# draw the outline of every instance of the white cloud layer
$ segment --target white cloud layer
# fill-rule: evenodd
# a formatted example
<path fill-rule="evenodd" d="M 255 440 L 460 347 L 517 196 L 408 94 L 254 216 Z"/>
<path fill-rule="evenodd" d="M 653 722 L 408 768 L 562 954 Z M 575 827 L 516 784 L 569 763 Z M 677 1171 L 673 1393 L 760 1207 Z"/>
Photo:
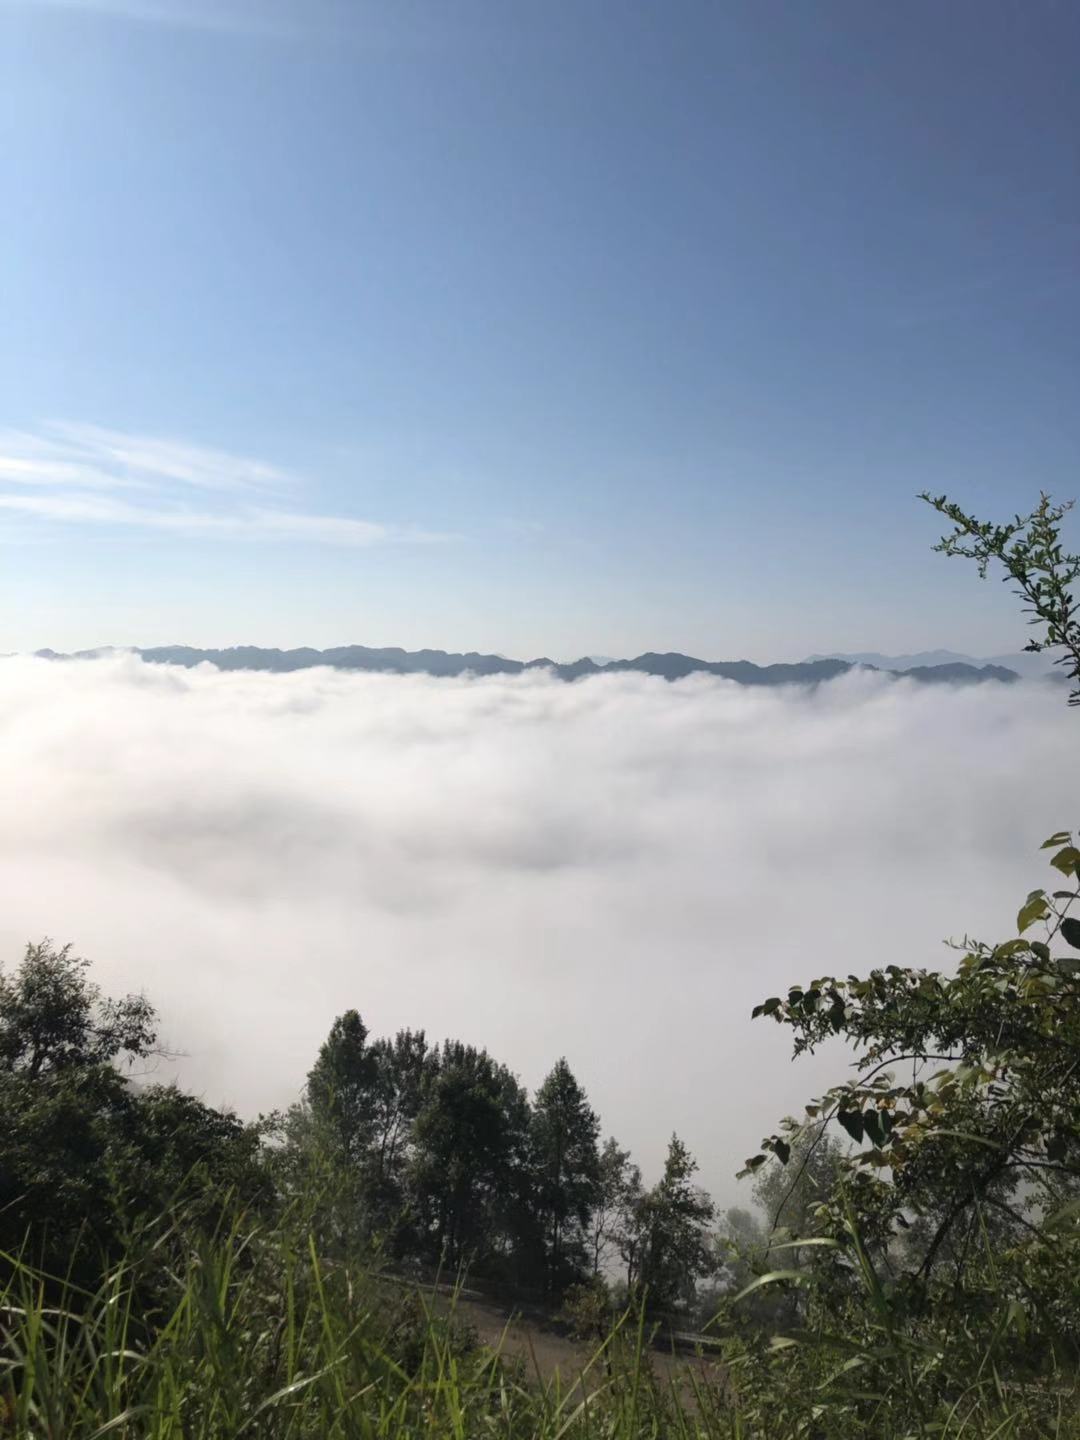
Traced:
<path fill-rule="evenodd" d="M 1075 719 L 1057 693 L 1032 685 L 944 690 L 856 674 L 811 692 L 744 689 L 700 676 L 673 685 L 632 674 L 563 685 L 542 674 L 457 681 L 312 671 L 279 676 L 154 667 L 126 655 L 93 662 L 1 661 L 0 957 L 11 962 L 31 936 L 73 940 L 108 988 L 144 988 L 161 1009 L 183 1083 L 251 1112 L 291 1100 L 334 1014 L 355 1004 L 378 1033 L 409 1024 L 485 1044 L 533 1084 L 565 1052 L 611 1130 L 653 1170 L 674 1127 L 700 1156 L 705 1182 L 730 1201 L 732 1172 L 771 1124 L 839 1071 L 842 1054 L 791 1067 L 784 1031 L 747 1018 L 751 1005 L 790 981 L 889 962 L 948 965 L 943 936 L 1005 933 L 1024 894 L 1044 879 L 1037 843 L 1076 817 Z"/>

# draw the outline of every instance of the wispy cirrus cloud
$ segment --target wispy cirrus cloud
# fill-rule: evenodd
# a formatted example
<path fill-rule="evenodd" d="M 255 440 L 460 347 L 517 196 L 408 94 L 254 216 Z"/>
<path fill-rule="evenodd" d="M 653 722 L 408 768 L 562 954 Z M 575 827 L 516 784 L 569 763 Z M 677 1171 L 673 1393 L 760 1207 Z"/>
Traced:
<path fill-rule="evenodd" d="M 175 482 L 206 490 L 232 490 L 286 487 L 296 483 L 285 472 L 264 462 L 212 448 L 91 425 L 56 421 L 50 428 L 56 437 L 55 443 L 88 460 L 93 466 L 103 468 L 107 473 Z"/>
<path fill-rule="evenodd" d="M 182 508 L 169 509 L 138 506 L 108 496 L 67 494 L 55 495 L 0 493 L 0 510 L 59 522 L 141 527 L 195 536 L 234 538 L 299 538 L 334 544 L 367 545 L 395 539 L 436 539 L 441 537 L 389 527 L 372 522 L 331 515 L 309 515 L 284 511 L 250 509 L 234 514 L 214 514 Z"/>
<path fill-rule="evenodd" d="M 0 430 L 0 511 L 40 524 L 96 526 L 208 538 L 303 541 L 320 544 L 362 546 L 393 542 L 428 542 L 452 538 L 429 531 L 350 516 L 303 509 L 304 484 L 299 478 L 262 460 L 173 439 L 71 422 L 54 422 L 39 431 Z"/>
<path fill-rule="evenodd" d="M 40 8 L 62 11 L 77 15 L 99 16 L 148 24 L 165 25 L 173 28 L 194 29 L 226 33 L 277 35 L 288 34 L 296 24 L 297 10 L 281 0 L 0 0 L 0 4 L 28 6 L 31 2 Z"/>
<path fill-rule="evenodd" d="M 420 12 L 413 6 L 375 8 L 357 4 L 355 0 L 0 0 L 0 15 L 7 9 L 69 17 L 74 21 L 126 24 L 162 30 L 201 32 L 208 38 L 235 38 L 289 43 L 350 39 L 368 48 L 426 45 L 434 40 L 444 42 L 455 34 L 452 20 L 434 6 Z"/>
<path fill-rule="evenodd" d="M 86 452 L 66 444 L 56 436 L 45 436 L 25 431 L 0 429 L 0 484 L 33 487 L 49 487 L 65 484 L 81 488 L 104 489 L 127 486 L 137 483 L 131 477 L 102 467 Z"/>

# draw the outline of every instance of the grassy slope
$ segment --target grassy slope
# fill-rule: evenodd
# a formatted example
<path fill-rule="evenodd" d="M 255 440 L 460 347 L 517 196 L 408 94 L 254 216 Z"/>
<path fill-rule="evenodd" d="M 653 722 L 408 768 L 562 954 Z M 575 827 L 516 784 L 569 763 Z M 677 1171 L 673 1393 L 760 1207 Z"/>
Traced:
<path fill-rule="evenodd" d="M 575 1350 L 564 1342 L 558 1358 L 579 1361 L 586 1386 L 561 1363 L 536 1365 L 526 1330 L 502 1340 L 498 1317 L 383 1284 L 367 1273 L 321 1263 L 300 1232 L 283 1227 L 269 1234 L 233 1232 L 212 1242 L 181 1243 L 175 1234 L 144 1238 L 94 1295 L 48 1285 L 19 1261 L 4 1262 L 8 1278 L 0 1287 L 0 1434 L 44 1440 L 228 1440 L 245 1434 L 271 1440 L 391 1440 L 424 1435 L 433 1440 L 583 1440 L 587 1437 L 758 1437 L 762 1440 L 874 1436 L 897 1440 L 910 1435 L 984 1437 L 1080 1436 L 1073 1395 L 998 1393 L 992 1373 L 958 1379 L 955 1404 L 913 1424 L 899 1373 L 895 1390 L 847 1405 L 832 1401 L 815 1415 L 814 1396 L 803 1392 L 764 1411 L 726 1395 L 714 1367 L 657 1365 L 638 1322 L 629 1316 L 603 1346 Z M 146 1307 L 150 1295 L 162 1298 L 148 1325 Z"/>

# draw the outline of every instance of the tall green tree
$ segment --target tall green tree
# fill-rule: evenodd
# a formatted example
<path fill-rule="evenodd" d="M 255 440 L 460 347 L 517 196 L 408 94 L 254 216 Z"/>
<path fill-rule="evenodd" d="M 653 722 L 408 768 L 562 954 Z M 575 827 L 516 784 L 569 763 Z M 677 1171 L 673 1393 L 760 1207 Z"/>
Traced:
<path fill-rule="evenodd" d="M 132 995 L 117 999 L 106 997 L 89 977 L 89 961 L 75 955 L 70 944 L 57 948 L 50 940 L 28 944 L 21 963 L 11 975 L 0 969 L 0 1070 L 32 1081 L 47 1075 L 105 1064 L 133 1065 L 155 1053 L 157 1043 L 156 1014 L 145 997 Z"/>
<path fill-rule="evenodd" d="M 545 1253 L 545 1283 L 550 1290 L 559 1290 L 583 1273 L 586 1261 L 585 1245 L 588 1223 L 599 1198 L 600 1160 L 598 1148 L 599 1120 L 564 1057 L 560 1059 L 537 1091 L 532 1108 L 531 1126 L 538 1215 Z"/>
<path fill-rule="evenodd" d="M 19 965 L 10 973 L 0 972 L 0 1229 L 0 1248 L 12 1253 L 28 1242 L 33 1256 L 49 1270 L 68 1263 L 82 1240 L 108 1251 L 115 1234 L 111 1156 L 133 1102 L 129 1087 L 119 1068 L 147 1059 L 156 1045 L 156 1021 L 152 1009 L 141 997 L 109 1000 L 89 978 L 87 961 L 48 941 L 28 945 Z"/>
<path fill-rule="evenodd" d="M 715 1253 L 710 1241 L 710 1228 L 715 1216 L 715 1207 L 706 1192 L 693 1181 L 698 1164 L 677 1135 L 671 1135 L 662 1179 L 638 1201 L 628 1258 L 628 1285 L 631 1292 L 642 1295 L 650 1306 L 661 1311 L 693 1304 L 698 1281 L 708 1275 L 715 1266 Z"/>
<path fill-rule="evenodd" d="M 286 1123 L 287 1143 L 284 1165 L 292 1190 L 309 1191 L 317 1185 L 326 1198 L 328 1228 L 321 1232 L 345 1244 L 376 1239 L 394 1251 L 406 1242 L 414 1216 L 408 1180 L 415 1146 L 415 1123 L 438 1068 L 438 1055 L 429 1047 L 422 1031 L 401 1030 L 394 1038 L 372 1038 L 358 1011 L 351 1009 L 335 1020 L 308 1076 L 304 1105 L 291 1111 Z"/>
<path fill-rule="evenodd" d="M 90 978 L 88 961 L 47 941 L 29 945 L 20 963 L 12 973 L 0 972 L 0 1251 L 26 1253 L 47 1272 L 91 1280 L 139 1227 L 177 1213 L 213 1224 L 218 1199 L 228 1190 L 239 1203 L 269 1204 L 270 1190 L 262 1156 L 262 1132 L 168 1085 L 137 1085 L 131 1076 L 158 1052 L 156 1013 L 143 997 L 106 998 Z"/>
<path fill-rule="evenodd" d="M 815 1234 L 820 1227 L 819 1212 L 831 1200 L 840 1176 L 845 1144 L 819 1126 L 809 1125 L 793 1138 L 788 1166 L 768 1165 L 758 1171 L 753 1189 L 758 1211 L 733 1208 L 726 1211 L 715 1237 L 717 1268 L 711 1288 L 701 1296 L 700 1313 L 702 1323 L 712 1322 L 726 1299 L 743 1290 L 756 1277 L 781 1268 L 790 1274 L 805 1270 L 809 1276 L 821 1252 L 816 1248 L 795 1245 L 797 1239 Z M 798 1323 L 803 1312 L 803 1291 L 794 1283 L 782 1293 L 767 1287 L 750 1294 L 739 1308 L 740 1320 L 761 1328 L 784 1328 Z"/>
<path fill-rule="evenodd" d="M 759 1255 L 763 1264 L 796 1270 L 818 1260 L 817 1249 L 794 1246 L 792 1242 L 817 1231 L 819 1211 L 833 1196 L 842 1173 L 847 1144 L 844 1135 L 838 1136 L 823 1124 L 809 1123 L 792 1138 L 791 1156 L 786 1166 L 765 1166 L 755 1177 L 754 1198 L 766 1219 Z M 800 1290 L 794 1286 L 788 1298 L 787 1313 L 794 1315 L 799 1312 Z M 774 1314 L 781 1314 L 774 1297 L 763 1297 Z"/>
<path fill-rule="evenodd" d="M 377 1066 L 373 1048 L 368 1043 L 368 1030 L 357 1010 L 351 1008 L 334 1021 L 307 1079 L 306 1098 L 317 1123 L 324 1128 L 338 1150 L 343 1162 L 360 1172 L 371 1150 L 376 1126 L 376 1088 Z"/>
<path fill-rule="evenodd" d="M 617 1253 L 626 1262 L 634 1229 L 634 1218 L 642 1193 L 641 1169 L 632 1162 L 630 1151 L 622 1149 L 614 1137 L 608 1137 L 599 1155 L 597 1197 L 589 1223 L 589 1252 L 592 1272 L 595 1277 L 603 1275 Z"/>
<path fill-rule="evenodd" d="M 448 1040 L 439 1050 L 436 1069 L 414 1124 L 414 1148 L 410 1181 L 425 1247 L 430 1257 L 458 1270 L 467 1263 L 489 1265 L 499 1259 L 512 1261 L 521 1233 L 529 1180 L 529 1106 L 526 1093 L 512 1073 L 483 1050 Z"/>
<path fill-rule="evenodd" d="M 408 1174 L 414 1147 L 414 1126 L 437 1070 L 437 1057 L 426 1041 L 425 1031 L 400 1030 L 393 1038 L 381 1038 L 371 1043 L 370 1052 L 374 1068 L 370 1145 L 365 1168 L 365 1192 L 375 1223 L 388 1232 L 404 1236 L 409 1220 Z"/>

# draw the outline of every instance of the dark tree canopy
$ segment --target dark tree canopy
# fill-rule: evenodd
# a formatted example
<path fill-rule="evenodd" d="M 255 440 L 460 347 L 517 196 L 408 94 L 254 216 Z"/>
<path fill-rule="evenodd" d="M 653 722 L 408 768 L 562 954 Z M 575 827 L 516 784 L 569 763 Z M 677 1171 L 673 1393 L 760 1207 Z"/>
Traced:
<path fill-rule="evenodd" d="M 663 1310 L 692 1302 L 697 1282 L 712 1271 L 716 1262 L 709 1231 L 716 1210 L 707 1194 L 693 1180 L 698 1165 L 683 1142 L 673 1133 L 669 1144 L 663 1175 L 659 1183 L 641 1197 L 635 1208 L 628 1250 L 628 1281 L 631 1291 L 640 1294 L 650 1306 Z"/>
<path fill-rule="evenodd" d="M 132 995 L 116 1000 L 103 997 L 98 987 L 88 979 L 89 962 L 74 955 L 70 944 L 59 948 L 47 940 L 28 945 L 21 963 L 10 976 L 0 969 L 0 1069 L 34 1078 L 47 1073 L 119 1061 L 130 1063 L 153 1054 L 156 1044 L 156 1014 L 146 998 Z"/>
<path fill-rule="evenodd" d="M 449 1040 L 441 1048 L 435 1075 L 416 1118 L 413 1175 L 420 1224 L 431 1254 L 455 1270 L 472 1258 L 512 1252 L 511 1218 L 520 1209 L 527 1172 L 529 1109 L 527 1095 L 511 1072 L 483 1050 Z"/>

